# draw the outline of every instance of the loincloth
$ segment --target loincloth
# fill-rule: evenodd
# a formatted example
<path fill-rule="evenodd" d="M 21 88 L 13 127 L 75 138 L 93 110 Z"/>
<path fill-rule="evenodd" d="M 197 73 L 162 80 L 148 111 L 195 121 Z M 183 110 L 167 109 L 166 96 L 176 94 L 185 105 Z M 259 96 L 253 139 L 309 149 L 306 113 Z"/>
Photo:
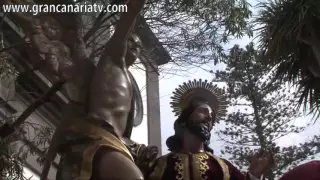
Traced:
<path fill-rule="evenodd" d="M 57 179 L 62 180 L 76 179 L 77 180 L 89 180 L 92 174 L 93 159 L 97 151 L 102 147 L 106 147 L 119 152 L 133 161 L 133 157 L 128 149 L 118 137 L 114 134 L 101 127 L 92 124 L 86 121 L 78 119 L 65 125 L 63 133 L 64 135 L 60 149 L 61 158 L 57 174 Z"/>

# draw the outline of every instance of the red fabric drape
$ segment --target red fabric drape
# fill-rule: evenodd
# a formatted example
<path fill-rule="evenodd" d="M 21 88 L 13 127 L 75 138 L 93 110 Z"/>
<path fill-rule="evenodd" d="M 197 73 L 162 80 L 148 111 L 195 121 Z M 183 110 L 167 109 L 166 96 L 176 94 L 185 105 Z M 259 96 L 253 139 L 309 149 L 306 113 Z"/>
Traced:
<path fill-rule="evenodd" d="M 313 161 L 300 165 L 285 173 L 279 180 L 320 180 L 320 160 L 316 160 L 318 161 Z"/>

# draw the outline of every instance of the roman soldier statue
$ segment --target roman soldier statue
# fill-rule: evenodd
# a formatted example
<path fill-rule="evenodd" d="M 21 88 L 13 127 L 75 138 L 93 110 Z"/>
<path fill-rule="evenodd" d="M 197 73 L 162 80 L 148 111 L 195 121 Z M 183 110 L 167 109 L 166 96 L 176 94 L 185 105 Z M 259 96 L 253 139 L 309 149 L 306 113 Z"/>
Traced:
<path fill-rule="evenodd" d="M 202 81 L 201 79 L 185 83 L 177 88 L 173 94 L 171 105 L 176 116 L 178 117 L 174 124 L 175 134 L 167 139 L 166 144 L 171 152 L 157 159 L 149 171 L 145 175 L 145 179 L 150 180 L 200 180 L 204 179 L 227 180 L 256 180 L 262 176 L 273 164 L 273 156 L 269 154 L 259 157 L 254 157 L 248 170 L 245 174 L 240 171 L 228 161 L 214 155 L 212 150 L 209 146 L 212 128 L 216 122 L 222 119 L 226 114 L 227 102 L 224 96 L 224 92 L 215 85 L 207 81 Z"/>

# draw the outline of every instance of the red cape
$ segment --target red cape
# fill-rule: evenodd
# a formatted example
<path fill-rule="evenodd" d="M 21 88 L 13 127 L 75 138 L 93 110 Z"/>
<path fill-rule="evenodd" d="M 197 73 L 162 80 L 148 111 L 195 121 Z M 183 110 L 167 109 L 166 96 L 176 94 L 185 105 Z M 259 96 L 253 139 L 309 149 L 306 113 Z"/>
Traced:
<path fill-rule="evenodd" d="M 285 173 L 279 180 L 320 180 L 320 160 L 316 160 L 314 161 L 313 161 L 300 165 Z"/>

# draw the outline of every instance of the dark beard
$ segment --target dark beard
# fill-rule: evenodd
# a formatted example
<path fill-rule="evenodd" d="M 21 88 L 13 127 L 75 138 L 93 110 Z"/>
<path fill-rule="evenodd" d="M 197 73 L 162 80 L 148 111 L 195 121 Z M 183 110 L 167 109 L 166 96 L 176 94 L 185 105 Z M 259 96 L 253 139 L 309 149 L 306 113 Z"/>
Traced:
<path fill-rule="evenodd" d="M 202 141 L 206 143 L 206 144 L 210 142 L 211 134 L 211 130 L 210 125 L 207 121 L 207 123 L 194 123 L 194 121 L 190 120 L 189 120 L 186 125 L 186 128 L 193 134 L 199 137 Z"/>

